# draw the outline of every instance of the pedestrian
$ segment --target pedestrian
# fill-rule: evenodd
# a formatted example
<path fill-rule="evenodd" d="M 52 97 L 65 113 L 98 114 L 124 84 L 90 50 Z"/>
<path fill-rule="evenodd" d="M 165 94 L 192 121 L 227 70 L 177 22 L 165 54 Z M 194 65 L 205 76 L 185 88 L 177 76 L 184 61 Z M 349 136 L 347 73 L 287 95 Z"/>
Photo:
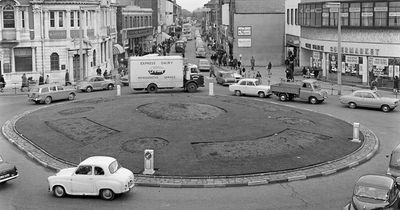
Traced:
<path fill-rule="evenodd" d="M 304 79 L 307 75 L 307 68 L 306 70 L 305 65 L 302 70 L 303 77 Z"/>
<path fill-rule="evenodd" d="M 287 67 L 285 71 L 286 75 L 286 78 L 287 82 L 290 82 L 291 78 L 290 73 L 290 71 Z"/>
<path fill-rule="evenodd" d="M 212 78 L 213 76 L 216 77 L 213 64 L 210 65 L 209 77 Z"/>
<path fill-rule="evenodd" d="M 396 95 L 398 93 L 399 89 L 399 77 L 397 76 L 394 77 L 393 86 L 393 91 Z"/>
<path fill-rule="evenodd" d="M 24 87 L 27 87 L 28 82 L 27 79 L 26 75 L 24 72 L 23 75 L 21 77 L 22 81 L 21 88 L 21 92 L 25 91 L 24 90 Z"/>
<path fill-rule="evenodd" d="M 67 68 L 65 75 L 65 86 L 68 86 L 70 84 L 69 79 L 69 73 Z"/>
<path fill-rule="evenodd" d="M 261 83 L 261 79 L 262 77 L 259 71 L 257 71 L 256 78 L 257 79 L 259 83 Z"/>
<path fill-rule="evenodd" d="M 106 78 L 108 77 L 108 73 L 106 69 L 103 74 L 103 77 Z"/>
<path fill-rule="evenodd" d="M 371 83 L 370 88 L 372 90 L 376 91 L 377 89 L 378 82 L 376 77 Z"/>
<path fill-rule="evenodd" d="M 222 58 L 223 64 L 223 66 L 227 66 L 227 55 L 225 52 Z"/>
<path fill-rule="evenodd" d="M 270 61 L 267 66 L 267 69 L 268 75 L 271 75 L 271 71 L 272 65 Z"/>
<path fill-rule="evenodd" d="M 101 73 L 102 71 L 99 65 L 96 71 L 97 75 L 97 76 L 101 76 Z"/>
<path fill-rule="evenodd" d="M 237 69 L 238 61 L 236 57 L 234 58 L 233 59 L 233 67 L 236 71 Z"/>
<path fill-rule="evenodd" d="M 219 54 L 218 57 L 218 65 L 221 66 L 222 62 L 222 54 Z"/>
<path fill-rule="evenodd" d="M 1 74 L 0 79 L 0 91 L 3 92 L 3 90 L 6 84 L 3 74 L 2 76 Z"/>
<path fill-rule="evenodd" d="M 49 75 L 47 75 L 45 80 L 45 84 L 50 84 L 50 80 Z"/>
<path fill-rule="evenodd" d="M 246 70 L 244 66 L 243 67 L 241 71 L 243 77 L 246 77 Z"/>
<path fill-rule="evenodd" d="M 241 62 L 242 64 L 241 60 L 241 56 L 237 62 L 237 64 L 239 71 L 241 68 Z"/>
<path fill-rule="evenodd" d="M 43 85 L 44 83 L 44 79 L 43 75 L 40 75 L 39 78 L 39 85 Z"/>
<path fill-rule="evenodd" d="M 185 58 L 185 48 L 183 48 L 182 51 L 182 57 Z"/>
<path fill-rule="evenodd" d="M 255 60 L 253 56 L 252 56 L 250 61 L 251 63 L 251 70 L 254 70 L 255 62 Z"/>

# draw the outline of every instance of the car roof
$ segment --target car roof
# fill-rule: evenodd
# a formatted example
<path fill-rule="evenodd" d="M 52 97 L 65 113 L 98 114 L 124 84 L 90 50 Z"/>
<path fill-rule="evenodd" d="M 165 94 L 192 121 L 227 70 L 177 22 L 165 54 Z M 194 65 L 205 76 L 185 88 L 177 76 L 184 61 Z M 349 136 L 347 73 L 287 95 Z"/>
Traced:
<path fill-rule="evenodd" d="M 210 62 L 206 59 L 199 59 L 199 62 Z"/>
<path fill-rule="evenodd" d="M 359 89 L 361 90 L 357 90 L 352 93 L 361 92 L 365 92 L 372 93 L 376 93 L 376 91 L 375 90 L 363 89 Z"/>
<path fill-rule="evenodd" d="M 259 79 L 249 78 L 243 78 L 245 79 L 240 79 L 240 81 L 253 81 L 253 82 L 258 80 Z"/>
<path fill-rule="evenodd" d="M 302 80 L 303 84 L 304 82 L 309 83 L 313 83 L 317 81 L 318 80 L 312 79 L 305 79 L 307 80 Z"/>
<path fill-rule="evenodd" d="M 357 182 L 357 185 L 366 186 L 374 186 L 378 188 L 388 189 L 392 189 L 391 188 L 395 182 L 394 178 L 389 176 L 383 175 L 367 174 L 369 175 L 365 175 L 361 176 Z"/>
<path fill-rule="evenodd" d="M 113 162 L 116 160 L 115 158 L 106 156 L 93 156 L 91 157 L 90 157 L 81 162 L 80 165 L 95 165 L 103 167 L 107 167 Z"/>

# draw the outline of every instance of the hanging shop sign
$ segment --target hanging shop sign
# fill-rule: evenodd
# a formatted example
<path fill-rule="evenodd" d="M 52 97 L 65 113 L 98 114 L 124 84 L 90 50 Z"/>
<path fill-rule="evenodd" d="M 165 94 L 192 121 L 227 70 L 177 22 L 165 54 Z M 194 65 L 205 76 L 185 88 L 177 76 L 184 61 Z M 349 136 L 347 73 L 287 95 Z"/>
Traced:
<path fill-rule="evenodd" d="M 252 32 L 251 30 L 251 26 L 239 26 L 237 29 L 237 35 L 240 36 L 251 36 Z"/>

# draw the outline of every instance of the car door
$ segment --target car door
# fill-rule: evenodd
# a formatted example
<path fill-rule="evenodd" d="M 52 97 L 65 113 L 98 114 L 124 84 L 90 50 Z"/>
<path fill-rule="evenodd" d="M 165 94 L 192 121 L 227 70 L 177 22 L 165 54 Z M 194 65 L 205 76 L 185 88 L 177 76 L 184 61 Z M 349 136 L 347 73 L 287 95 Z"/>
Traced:
<path fill-rule="evenodd" d="M 372 93 L 368 92 L 364 93 L 364 95 L 365 107 L 374 108 L 380 108 L 381 104 L 379 102 L 377 97 L 375 97 Z"/>
<path fill-rule="evenodd" d="M 350 100 L 351 101 L 355 103 L 356 103 L 357 106 L 365 106 L 364 103 L 364 99 L 363 92 L 356 92 Z"/>
<path fill-rule="evenodd" d="M 102 86 L 104 82 L 104 78 L 102 77 L 96 77 L 94 81 L 94 85 L 93 83 L 94 89 L 102 89 Z"/>
<path fill-rule="evenodd" d="M 59 96 L 59 100 L 63 99 L 67 99 L 68 97 L 68 93 L 65 89 L 64 91 L 64 87 L 61 86 L 57 86 L 57 91 Z"/>
<path fill-rule="evenodd" d="M 304 100 L 308 100 L 309 98 L 313 93 L 313 89 L 310 83 L 303 83 L 302 87 L 301 85 L 300 94 L 300 99 Z"/>
<path fill-rule="evenodd" d="M 250 95 L 257 95 L 257 89 L 256 91 L 257 86 L 256 86 L 254 81 L 247 81 L 246 87 L 245 94 Z"/>
<path fill-rule="evenodd" d="M 60 100 L 60 96 L 58 91 L 57 90 L 56 86 L 54 85 L 53 85 L 49 87 L 51 95 L 53 101 Z"/>
<path fill-rule="evenodd" d="M 80 165 L 76 170 L 74 174 L 71 178 L 71 190 L 72 194 L 94 194 L 94 182 L 93 184 L 94 178 L 93 171 L 93 167 L 89 165 Z"/>

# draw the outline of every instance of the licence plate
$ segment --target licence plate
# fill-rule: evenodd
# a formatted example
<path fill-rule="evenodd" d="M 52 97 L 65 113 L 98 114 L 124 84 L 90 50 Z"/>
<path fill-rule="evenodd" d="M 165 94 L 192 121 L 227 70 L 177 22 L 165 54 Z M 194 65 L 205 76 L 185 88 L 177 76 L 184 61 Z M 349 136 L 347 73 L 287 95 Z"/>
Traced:
<path fill-rule="evenodd" d="M 6 178 L 10 176 L 10 174 L 8 174 L 0 176 L 0 179 Z"/>

